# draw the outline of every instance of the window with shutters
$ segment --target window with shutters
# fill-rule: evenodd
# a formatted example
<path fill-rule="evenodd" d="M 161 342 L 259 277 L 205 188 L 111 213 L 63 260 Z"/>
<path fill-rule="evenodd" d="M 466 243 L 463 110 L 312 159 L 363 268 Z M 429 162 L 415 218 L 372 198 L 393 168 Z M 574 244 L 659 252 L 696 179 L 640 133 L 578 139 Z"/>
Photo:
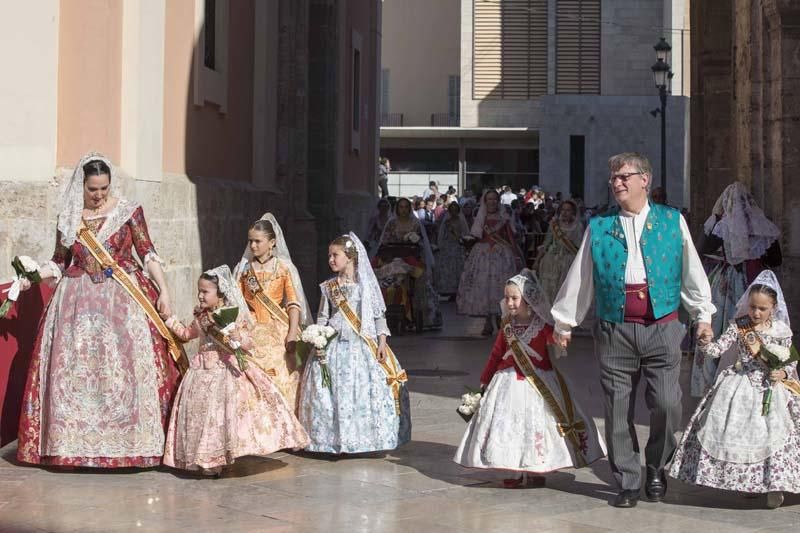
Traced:
<path fill-rule="evenodd" d="M 601 42 L 601 0 L 557 0 L 556 15 L 556 94 L 600 94 Z"/>
<path fill-rule="evenodd" d="M 450 75 L 448 78 L 448 114 L 449 126 L 458 126 L 460 122 L 460 85 L 461 79 L 460 75 Z"/>
<path fill-rule="evenodd" d="M 530 99 L 547 94 L 547 45 L 548 33 L 547 8 L 548 0 L 473 0 L 473 99 Z"/>

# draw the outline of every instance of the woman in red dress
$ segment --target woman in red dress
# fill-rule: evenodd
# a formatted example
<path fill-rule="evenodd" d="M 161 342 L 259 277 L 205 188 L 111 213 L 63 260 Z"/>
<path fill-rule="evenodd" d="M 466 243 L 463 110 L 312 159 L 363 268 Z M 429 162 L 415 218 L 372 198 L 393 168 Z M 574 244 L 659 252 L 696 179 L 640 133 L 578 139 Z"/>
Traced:
<path fill-rule="evenodd" d="M 121 467 L 151 467 L 161 464 L 167 419 L 180 374 L 151 316 L 117 280 L 108 264 L 101 265 L 77 235 L 81 228 L 88 228 L 134 285 L 133 292 L 139 291 L 163 315 L 172 314 L 160 259 L 150 240 L 142 209 L 136 202 L 112 195 L 112 164 L 100 154 L 87 154 L 78 164 L 65 193 L 59 216 L 55 251 L 52 260 L 42 266 L 42 279 L 51 278 L 57 285 L 40 324 L 26 384 L 19 430 L 18 459 L 23 462 L 50 465 L 110 468 Z M 132 253 L 134 247 L 149 275 L 149 280 Z"/>

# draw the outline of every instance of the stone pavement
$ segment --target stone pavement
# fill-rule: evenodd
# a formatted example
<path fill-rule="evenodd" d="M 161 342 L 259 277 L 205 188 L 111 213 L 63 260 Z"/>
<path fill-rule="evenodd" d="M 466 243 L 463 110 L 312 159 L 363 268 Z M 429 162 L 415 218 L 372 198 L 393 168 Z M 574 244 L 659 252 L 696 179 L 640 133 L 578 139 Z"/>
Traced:
<path fill-rule="evenodd" d="M 249 457 L 239 461 L 220 479 L 197 479 L 166 470 L 111 472 L 94 471 L 58 472 L 17 464 L 14 443 L 0 450 L 0 532 L 53 531 L 221 531 L 314 532 L 399 531 L 436 532 L 545 531 L 588 532 L 611 531 L 691 531 L 735 533 L 741 531 L 796 531 L 800 529 L 800 495 L 788 495 L 784 507 L 773 511 L 764 509 L 764 497 L 748 498 L 740 494 L 686 486 L 671 479 L 665 503 L 641 502 L 636 509 L 620 510 L 609 506 L 611 474 L 606 460 L 579 471 L 569 470 L 547 475 L 547 487 L 507 490 L 500 485 L 501 473 L 463 469 L 450 461 L 466 425 L 455 412 L 464 385 L 475 386 L 492 341 L 478 336 L 481 322 L 454 316 L 452 304 L 444 304 L 446 327 L 440 334 L 408 335 L 391 341 L 409 374 L 412 404 L 413 442 L 391 453 L 335 459 L 280 452 L 266 459 Z M 590 338 L 577 337 L 569 357 L 558 361 L 561 369 L 572 379 L 574 393 L 602 428 L 602 403 Z M 636 426 L 643 446 L 647 433 L 646 410 L 641 400 Z M 685 397 L 684 420 L 688 417 L 695 402 Z M 688 364 L 685 360 L 683 382 L 688 385 Z"/>

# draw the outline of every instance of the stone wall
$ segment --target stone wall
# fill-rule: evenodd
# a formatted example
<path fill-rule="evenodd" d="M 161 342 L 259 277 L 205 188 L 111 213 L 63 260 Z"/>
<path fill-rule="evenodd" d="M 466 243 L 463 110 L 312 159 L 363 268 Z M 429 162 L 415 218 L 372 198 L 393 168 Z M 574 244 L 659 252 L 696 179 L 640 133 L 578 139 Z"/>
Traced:
<path fill-rule="evenodd" d="M 796 324 L 800 317 L 800 184 L 796 177 L 800 171 L 800 148 L 795 140 L 800 136 L 800 78 L 796 74 L 800 69 L 800 3 L 789 0 L 764 0 L 757 2 L 742 0 L 710 0 L 692 3 L 693 44 L 692 49 L 693 78 L 692 91 L 692 201 L 694 210 L 708 215 L 719 193 L 735 179 L 747 184 L 767 215 L 781 228 L 784 263 L 779 270 L 792 317 Z M 703 217 L 696 217 L 694 230 L 698 231 Z"/>

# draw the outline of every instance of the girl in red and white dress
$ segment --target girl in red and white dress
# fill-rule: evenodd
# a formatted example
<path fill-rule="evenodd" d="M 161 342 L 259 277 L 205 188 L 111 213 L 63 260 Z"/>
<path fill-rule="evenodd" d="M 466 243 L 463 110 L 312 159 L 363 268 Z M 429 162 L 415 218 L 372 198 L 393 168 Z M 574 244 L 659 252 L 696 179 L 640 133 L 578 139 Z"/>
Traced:
<path fill-rule="evenodd" d="M 550 306 L 534 273 L 526 269 L 506 282 L 502 304 L 503 321 L 487 363 L 481 375 L 482 396 L 479 408 L 470 421 L 454 458 L 455 462 L 467 467 L 506 470 L 515 472 L 540 474 L 564 468 L 585 466 L 605 456 L 605 447 L 593 421 L 573 400 L 567 382 L 551 363 L 547 348 L 552 341 L 552 319 L 549 314 Z M 522 477 L 505 479 L 505 486 L 512 488 L 522 485 Z M 545 479 L 536 477 L 540 485 Z"/>

